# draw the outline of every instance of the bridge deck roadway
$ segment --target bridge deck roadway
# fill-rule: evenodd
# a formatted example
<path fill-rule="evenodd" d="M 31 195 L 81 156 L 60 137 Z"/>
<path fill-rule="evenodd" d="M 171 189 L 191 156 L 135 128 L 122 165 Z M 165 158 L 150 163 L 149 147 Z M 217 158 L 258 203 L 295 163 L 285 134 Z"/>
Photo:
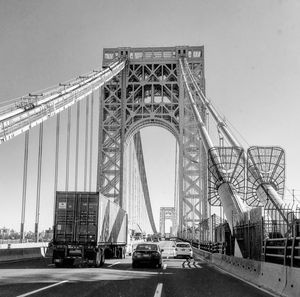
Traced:
<path fill-rule="evenodd" d="M 103 268 L 55 268 L 51 263 L 50 259 L 44 259 L 34 260 L 21 263 L 0 264 L 0 296 L 6 297 L 19 296 L 41 296 L 70 297 L 106 296 L 131 297 L 135 296 L 156 297 L 212 296 L 235 297 L 241 296 L 245 297 L 260 296 L 272 296 L 236 279 L 216 270 L 200 259 L 193 259 L 188 262 L 184 259 L 164 258 L 162 269 L 148 267 L 132 269 L 131 264 L 131 257 L 127 256 L 125 259 L 117 260 L 119 259 L 107 260 Z M 171 256 L 171 242 L 161 242 L 165 257 Z"/>

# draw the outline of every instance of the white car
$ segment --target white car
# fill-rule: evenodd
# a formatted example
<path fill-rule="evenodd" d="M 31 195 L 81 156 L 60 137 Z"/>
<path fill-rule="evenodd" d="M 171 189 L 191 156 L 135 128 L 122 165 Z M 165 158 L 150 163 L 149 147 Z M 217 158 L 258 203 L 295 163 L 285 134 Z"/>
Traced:
<path fill-rule="evenodd" d="M 193 252 L 192 248 L 190 244 L 186 242 L 177 242 L 176 245 L 176 249 L 175 247 L 176 256 L 174 257 L 179 258 L 177 257 L 192 258 L 193 256 Z"/>
<path fill-rule="evenodd" d="M 163 258 L 175 258 L 176 256 L 176 246 L 174 242 L 173 244 L 169 245 L 163 245 L 163 247 L 164 251 L 162 255 L 163 255 Z"/>

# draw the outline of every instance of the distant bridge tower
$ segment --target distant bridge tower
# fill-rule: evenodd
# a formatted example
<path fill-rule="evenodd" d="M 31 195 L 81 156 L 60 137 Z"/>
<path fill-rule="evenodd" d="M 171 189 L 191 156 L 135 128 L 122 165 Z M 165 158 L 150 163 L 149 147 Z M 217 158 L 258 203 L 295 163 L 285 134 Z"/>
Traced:
<path fill-rule="evenodd" d="M 189 100 L 185 93 L 182 76 L 180 72 L 179 58 L 186 57 L 193 72 L 198 78 L 201 89 L 205 93 L 204 68 L 204 46 L 177 46 L 179 47 L 145 48 L 105 48 L 103 54 L 103 68 L 124 56 L 129 60 L 126 67 L 115 77 L 103 86 L 101 93 L 101 101 L 99 123 L 99 142 L 97 188 L 100 192 L 122 206 L 124 202 L 123 196 L 124 190 L 124 152 L 129 139 L 142 128 L 150 126 L 158 126 L 164 128 L 173 134 L 177 141 L 179 149 L 178 170 L 179 199 L 175 203 L 179 232 L 183 232 L 191 227 L 198 226 L 202 218 L 207 218 L 207 157 L 199 136 L 197 123 Z M 205 120 L 205 108 L 200 109 Z"/>
<path fill-rule="evenodd" d="M 166 220 L 171 220 L 172 222 L 171 232 L 170 233 L 174 235 L 174 230 L 176 230 L 176 225 L 175 208 L 173 207 L 161 207 L 160 210 L 160 225 L 159 229 L 161 234 L 163 235 L 166 233 L 165 224 Z M 167 230 L 167 233 L 169 233 L 169 230 Z"/>

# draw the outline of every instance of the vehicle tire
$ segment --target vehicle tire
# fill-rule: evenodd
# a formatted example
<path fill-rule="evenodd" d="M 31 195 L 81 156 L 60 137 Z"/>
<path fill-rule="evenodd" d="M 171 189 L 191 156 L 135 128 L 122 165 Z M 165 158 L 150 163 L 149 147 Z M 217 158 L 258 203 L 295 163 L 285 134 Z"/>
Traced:
<path fill-rule="evenodd" d="M 63 267 L 62 263 L 56 263 L 54 264 L 56 268 L 62 268 Z"/>
<path fill-rule="evenodd" d="M 97 268 L 99 268 L 101 265 L 102 258 L 102 254 L 101 251 L 99 251 L 96 253 L 95 266 Z"/>
<path fill-rule="evenodd" d="M 118 257 L 116 258 L 120 259 L 123 259 L 123 248 L 121 247 L 122 248 L 118 248 Z"/>
<path fill-rule="evenodd" d="M 68 267 L 74 267 L 74 259 L 69 259 L 65 261 L 64 260 L 64 265 L 66 265 Z"/>
<path fill-rule="evenodd" d="M 133 262 L 132 264 L 132 268 L 137 268 L 138 267 L 137 263 Z"/>
<path fill-rule="evenodd" d="M 100 266 L 103 266 L 105 262 L 105 253 L 103 252 L 101 252 L 101 257 Z"/>
<path fill-rule="evenodd" d="M 162 264 L 160 263 L 156 266 L 159 268 L 163 267 L 162 266 Z"/>

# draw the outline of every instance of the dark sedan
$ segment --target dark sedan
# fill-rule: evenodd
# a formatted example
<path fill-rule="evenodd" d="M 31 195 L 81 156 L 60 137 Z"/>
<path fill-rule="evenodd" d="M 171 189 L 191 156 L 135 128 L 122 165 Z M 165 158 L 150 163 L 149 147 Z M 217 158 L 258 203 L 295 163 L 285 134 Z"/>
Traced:
<path fill-rule="evenodd" d="M 145 264 L 160 268 L 161 268 L 162 264 L 162 254 L 163 250 L 161 250 L 158 244 L 152 243 L 140 243 L 142 244 L 138 244 L 132 256 L 132 267 L 135 268 L 143 264 Z"/>

